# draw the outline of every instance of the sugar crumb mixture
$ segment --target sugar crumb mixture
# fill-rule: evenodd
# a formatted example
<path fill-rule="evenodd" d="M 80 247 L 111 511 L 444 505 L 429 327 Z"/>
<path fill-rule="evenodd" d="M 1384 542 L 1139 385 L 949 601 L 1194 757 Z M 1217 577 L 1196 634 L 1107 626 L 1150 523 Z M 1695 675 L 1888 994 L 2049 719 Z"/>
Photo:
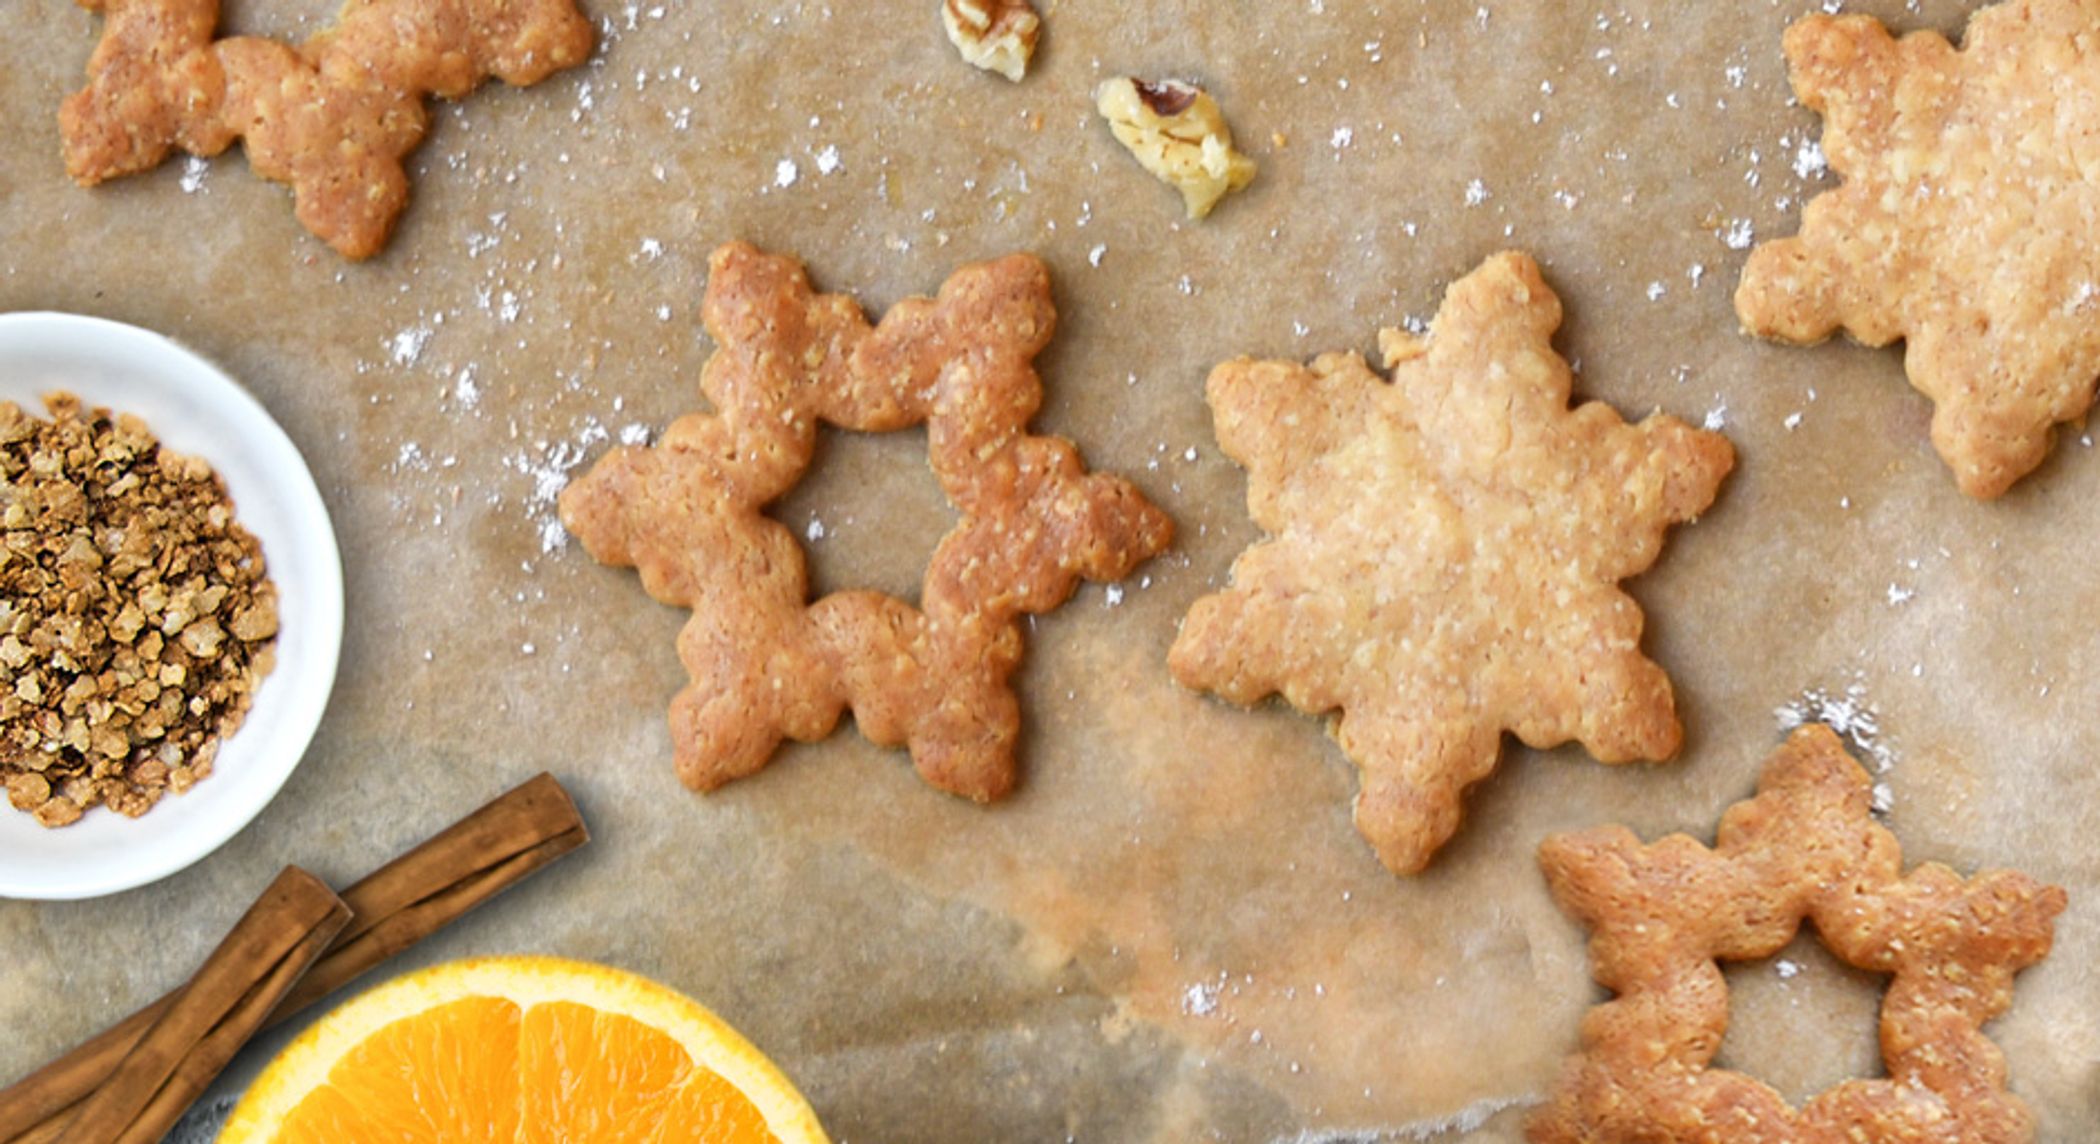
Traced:
<path fill-rule="evenodd" d="M 44 399 L 51 419 L 39 419 L 12 402 L 0 403 L 0 781 L 11 805 L 47 827 L 68 826 L 98 804 L 137 818 L 169 791 L 182 793 L 211 772 L 221 740 L 238 728 L 274 658 L 278 602 L 257 539 L 239 524 L 222 482 L 205 461 L 165 450 L 137 417 L 84 409 L 77 397 L 60 392 Z"/>

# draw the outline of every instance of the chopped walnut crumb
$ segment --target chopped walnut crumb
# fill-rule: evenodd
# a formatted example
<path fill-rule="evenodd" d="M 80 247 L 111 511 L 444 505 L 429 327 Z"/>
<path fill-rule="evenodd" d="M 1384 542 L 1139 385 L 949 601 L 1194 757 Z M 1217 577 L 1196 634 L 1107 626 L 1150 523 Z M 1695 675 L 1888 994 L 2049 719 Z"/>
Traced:
<path fill-rule="evenodd" d="M 169 789 L 181 793 L 210 773 L 220 739 L 237 729 L 273 659 L 277 620 L 276 596 L 257 540 L 237 523 L 223 484 L 205 461 L 164 450 L 139 419 L 98 409 L 83 413 L 79 398 L 60 392 L 44 399 L 53 420 L 39 420 L 11 402 L 0 402 L 0 779 L 10 804 L 49 828 L 68 825 L 99 804 L 131 818 L 146 813 Z"/>
<path fill-rule="evenodd" d="M 1114 135 L 1150 173 L 1181 191 L 1189 219 L 1205 218 L 1221 198 L 1249 184 L 1258 172 L 1255 162 L 1234 148 L 1231 132 L 1216 101 L 1199 87 L 1171 80 L 1154 85 L 1125 77 L 1106 81 L 1097 92 L 1097 109 L 1108 121 Z"/>
<path fill-rule="evenodd" d="M 981 69 L 995 72 L 1016 83 L 1023 79 L 1040 35 L 1040 18 L 1028 0 L 943 0 L 942 15 L 947 35 L 966 61 Z"/>

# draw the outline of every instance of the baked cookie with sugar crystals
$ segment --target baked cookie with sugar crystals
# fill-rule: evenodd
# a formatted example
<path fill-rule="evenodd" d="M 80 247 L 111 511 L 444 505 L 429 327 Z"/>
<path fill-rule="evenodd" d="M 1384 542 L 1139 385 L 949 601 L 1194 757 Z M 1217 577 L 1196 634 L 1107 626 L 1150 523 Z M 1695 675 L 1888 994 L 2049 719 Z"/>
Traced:
<path fill-rule="evenodd" d="M 1905 339 L 1904 364 L 1912 385 L 1935 403 L 1931 439 L 1965 494 L 1995 498 L 2039 465 L 2050 449 L 2055 425 L 2081 419 L 2092 404 L 2100 367 L 2100 169 L 2093 161 L 2093 137 L 2100 132 L 2100 0 L 2011 0 L 1974 13 L 1959 51 L 1937 32 L 1917 32 L 1897 39 L 1870 16 L 1809 15 L 1788 28 L 1784 43 L 1796 96 L 1825 119 L 1820 148 L 1843 183 L 1807 204 L 1799 235 L 1762 245 L 1751 256 L 1734 299 L 1739 318 L 1751 334 L 1804 345 L 1842 330 L 1871 347 Z"/>
<path fill-rule="evenodd" d="M 1645 846 L 1622 826 L 1551 837 L 1540 848 L 1540 865 L 1560 906 L 1590 929 L 1594 976 L 1615 996 L 1592 1009 L 1582 1022 L 1582 1046 L 1527 1129 L 1534 1144 L 1635 1140 L 1667 1144 L 1856 1144 L 2018 1144 L 2034 1139 L 2033 1116 L 2006 1088 L 2007 1062 L 1981 1028 L 2011 1006 L 2014 974 L 2046 958 L 2066 894 L 2013 871 L 1989 871 L 1964 879 L 1944 865 L 1926 864 L 1904 874 L 1900 844 L 1871 816 L 1871 780 L 1828 727 L 1816 723 L 1796 730 L 1764 767 L 1757 795 L 1726 811 L 1712 849 L 1681 833 Z M 1754 960 L 1778 954 L 1806 920 L 1836 957 L 1856 968 L 1891 975 L 1879 1020 L 1885 1078 L 1846 1081 L 1794 1109 L 1771 1087 L 1745 1074 L 1710 1067 L 1729 1023 L 1729 988 L 1718 962 Z"/>
<path fill-rule="evenodd" d="M 1420 871 L 1460 824 L 1462 792 L 1497 765 L 1505 730 L 1538 748 L 1577 740 L 1603 762 L 1668 759 L 1682 739 L 1669 680 L 1639 649 L 1644 614 L 1617 585 L 1656 560 L 1666 528 L 1705 511 L 1734 462 L 1727 439 L 1660 414 L 1632 426 L 1597 401 L 1570 408 L 1571 370 L 1550 345 L 1562 308 L 1529 256 L 1506 252 L 1451 286 L 1426 340 L 1388 329 L 1381 334 L 1389 381 L 1354 354 L 1330 353 L 1311 362 L 1232 360 L 1211 373 L 1207 390 L 1222 448 L 1249 471 L 1248 508 L 1270 537 L 1238 557 L 1229 589 L 1196 602 L 1169 654 L 1178 681 L 1247 706 L 1278 692 L 1307 714 L 1340 713 L 1334 735 L 1362 773 L 1355 822 L 1387 866 L 1399 874 Z"/>
<path fill-rule="evenodd" d="M 382 249 L 409 197 L 404 159 L 423 140 L 428 124 L 425 97 L 462 98 L 491 76 L 524 87 L 586 60 L 594 43 L 593 29 L 572 0 L 347 0 L 335 25 L 298 47 L 259 37 L 215 38 L 220 0 L 79 0 L 83 7 L 104 12 L 103 34 L 88 64 L 89 85 L 66 100 L 59 114 L 66 170 L 83 187 L 151 169 L 175 149 L 210 157 L 239 141 L 257 174 L 292 187 L 298 221 L 348 259 L 367 259 Z"/>
<path fill-rule="evenodd" d="M 1171 542 L 1172 522 L 1126 481 L 1086 470 L 1072 442 L 1027 431 L 1043 397 L 1033 358 L 1050 342 L 1056 317 L 1044 264 L 1025 254 L 961 268 L 934 297 L 899 302 L 872 328 L 851 298 L 815 294 L 798 262 L 738 243 L 715 251 L 702 312 L 718 347 L 699 383 L 716 411 L 681 417 L 655 445 L 617 447 L 559 496 L 560 519 L 600 563 L 635 567 L 651 596 L 693 612 L 677 643 L 692 682 L 672 701 L 671 720 L 678 773 L 694 789 L 709 790 L 764 767 L 783 738 L 821 740 L 849 707 L 862 734 L 878 744 L 907 747 L 922 778 L 939 789 L 980 802 L 1001 798 L 1015 785 L 1020 704 L 1008 681 L 1023 656 L 1022 616 L 1050 612 L 1070 596 L 1079 580 L 1116 581 Z M 917 606 L 874 591 L 844 591 L 812 602 L 800 543 L 764 509 L 794 486 L 813 461 L 819 422 L 867 433 L 927 425 L 931 468 L 961 518 L 934 550 Z"/>

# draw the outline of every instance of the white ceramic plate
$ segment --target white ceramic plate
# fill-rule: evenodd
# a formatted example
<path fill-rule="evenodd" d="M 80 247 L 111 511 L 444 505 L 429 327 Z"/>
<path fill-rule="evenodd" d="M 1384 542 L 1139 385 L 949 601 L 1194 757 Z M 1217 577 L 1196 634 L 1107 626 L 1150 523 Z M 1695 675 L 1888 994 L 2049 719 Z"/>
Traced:
<path fill-rule="evenodd" d="M 0 313 L 0 396 L 42 416 L 41 394 L 66 388 L 88 404 L 140 415 L 168 448 L 205 458 L 225 480 L 240 522 L 259 539 L 279 596 L 280 621 L 275 670 L 263 680 L 243 727 L 223 743 L 212 774 L 181 796 L 170 794 L 141 819 L 127 819 L 98 806 L 69 828 L 47 830 L 0 799 L 0 897 L 76 900 L 144 885 L 183 869 L 216 849 L 251 821 L 280 789 L 305 752 L 323 714 L 335 677 L 343 627 L 341 560 L 324 504 L 299 452 L 257 401 L 217 367 L 161 335 L 112 321 L 57 313 Z"/>

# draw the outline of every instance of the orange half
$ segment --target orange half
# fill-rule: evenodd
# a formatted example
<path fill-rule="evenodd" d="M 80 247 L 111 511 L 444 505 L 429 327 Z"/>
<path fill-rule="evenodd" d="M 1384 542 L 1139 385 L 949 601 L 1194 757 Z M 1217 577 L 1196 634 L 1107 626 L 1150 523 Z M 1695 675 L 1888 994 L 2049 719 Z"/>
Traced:
<path fill-rule="evenodd" d="M 826 1137 L 806 1102 L 774 1064 L 704 1006 L 646 979 L 603 966 L 552 958 L 510 957 L 453 962 L 407 975 L 357 997 L 308 1029 L 267 1067 L 236 1108 L 218 1144 L 458 1144 L 494 1142 L 525 1144 L 825 1144 Z"/>

